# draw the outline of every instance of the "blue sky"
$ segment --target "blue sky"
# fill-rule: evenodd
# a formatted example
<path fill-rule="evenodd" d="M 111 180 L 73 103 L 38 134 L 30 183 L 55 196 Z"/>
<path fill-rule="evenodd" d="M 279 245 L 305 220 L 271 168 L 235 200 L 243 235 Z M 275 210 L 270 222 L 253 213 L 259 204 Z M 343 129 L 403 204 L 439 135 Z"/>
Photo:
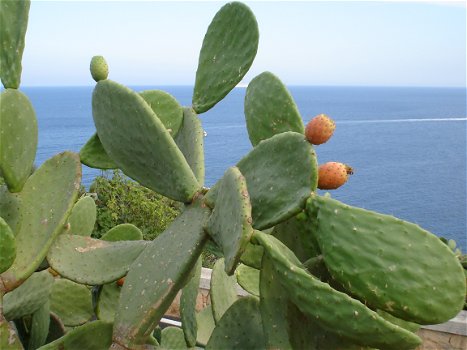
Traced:
<path fill-rule="evenodd" d="M 466 3 L 391 2 L 317 1 L 286 2 L 246 1 L 256 15 L 260 31 L 260 44 L 256 60 L 242 83 L 246 83 L 258 74 L 266 70 L 273 72 L 289 85 L 429 86 L 466 86 Z M 131 1 L 108 2 L 82 1 L 33 1 L 31 6 L 25 53 L 23 59 L 22 86 L 65 85 L 93 85 L 88 68 L 92 55 L 104 55 L 110 66 L 110 78 L 128 85 L 193 85 L 199 52 L 205 31 L 216 12 L 225 2 Z"/>

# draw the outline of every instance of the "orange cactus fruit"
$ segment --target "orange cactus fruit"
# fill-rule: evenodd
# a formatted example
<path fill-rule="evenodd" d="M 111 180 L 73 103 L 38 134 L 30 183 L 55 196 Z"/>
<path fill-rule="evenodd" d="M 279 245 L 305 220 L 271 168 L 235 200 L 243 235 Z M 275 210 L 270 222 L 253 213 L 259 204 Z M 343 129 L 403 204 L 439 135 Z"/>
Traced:
<path fill-rule="evenodd" d="M 122 286 L 123 286 L 125 278 L 126 277 L 123 277 L 121 278 L 116 281 L 117 285 L 121 287 Z"/>
<path fill-rule="evenodd" d="M 319 114 L 307 123 L 305 130 L 305 134 L 306 138 L 311 144 L 315 145 L 319 145 L 324 143 L 328 141 L 332 136 L 336 126 L 334 121 L 325 114 Z"/>
<path fill-rule="evenodd" d="M 324 190 L 330 190 L 338 188 L 347 182 L 348 176 L 353 174 L 353 168 L 345 164 L 336 162 L 329 162 L 319 166 L 318 171 L 318 188 Z"/>

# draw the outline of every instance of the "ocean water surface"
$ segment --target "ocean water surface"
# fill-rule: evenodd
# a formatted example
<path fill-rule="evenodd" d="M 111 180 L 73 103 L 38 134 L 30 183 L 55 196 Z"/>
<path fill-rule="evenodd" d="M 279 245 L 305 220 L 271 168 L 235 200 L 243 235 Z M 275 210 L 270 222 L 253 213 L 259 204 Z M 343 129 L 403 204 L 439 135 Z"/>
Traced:
<path fill-rule="evenodd" d="M 333 197 L 349 204 L 392 215 L 414 222 L 437 235 L 455 239 L 465 252 L 467 248 L 466 149 L 466 90 L 460 88 L 327 87 L 291 86 L 290 91 L 297 104 L 305 122 L 321 112 L 327 114 L 336 121 L 336 130 L 333 137 L 328 143 L 316 147 L 319 163 L 338 161 L 351 165 L 355 172 L 346 185 L 332 193 Z M 78 151 L 95 131 L 93 123 L 91 105 L 92 87 L 24 87 L 23 91 L 29 96 L 37 113 L 39 128 L 39 143 L 36 161 L 38 166 L 54 154 L 67 150 Z M 222 101 L 211 110 L 200 116 L 205 130 L 206 183 L 209 187 L 220 178 L 228 167 L 237 163 L 251 148 L 246 129 L 243 108 L 245 88 L 236 88 Z M 182 105 L 191 105 L 192 87 L 184 86 L 169 86 L 165 87 L 132 87 L 137 91 L 148 89 L 163 89 L 174 95 Z M 83 184 L 88 187 L 101 171 L 83 166 Z"/>

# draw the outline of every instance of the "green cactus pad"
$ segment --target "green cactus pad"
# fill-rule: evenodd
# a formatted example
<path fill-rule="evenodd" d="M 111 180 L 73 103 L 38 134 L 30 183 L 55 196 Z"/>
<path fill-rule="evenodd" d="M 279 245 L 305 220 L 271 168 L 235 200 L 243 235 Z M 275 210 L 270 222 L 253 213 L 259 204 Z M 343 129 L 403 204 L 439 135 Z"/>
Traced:
<path fill-rule="evenodd" d="M 108 65 L 106 61 L 103 56 L 93 56 L 90 63 L 90 71 L 93 78 L 96 82 L 107 79 L 109 71 Z"/>
<path fill-rule="evenodd" d="M 300 262 L 288 248 L 273 236 L 265 234 L 259 231 L 254 231 L 254 240 L 263 246 L 266 252 L 271 259 L 277 275 L 281 276 L 280 282 L 287 291 L 290 299 L 297 306 L 299 310 L 312 319 L 316 319 L 322 328 L 329 332 L 334 333 L 358 344 L 375 347 L 382 349 L 413 349 L 422 342 L 416 335 L 398 326 L 388 322 L 363 304 L 347 295 L 336 290 L 310 275 L 300 267 Z"/>
<path fill-rule="evenodd" d="M 216 324 L 218 323 L 227 309 L 238 299 L 236 285 L 236 280 L 235 276 L 228 276 L 224 270 L 223 266 L 225 265 L 223 258 L 219 258 L 213 266 L 210 284 L 210 294 L 214 320 Z"/>
<path fill-rule="evenodd" d="M 287 317 L 285 317 L 288 313 L 288 301 L 289 303 L 288 292 L 282 286 L 280 282 L 280 278 L 275 271 L 271 258 L 266 253 L 263 257 L 259 284 L 260 296 L 260 308 L 262 323 L 268 349 L 292 349 L 289 339 Z"/>
<path fill-rule="evenodd" d="M 167 327 L 162 330 L 161 335 L 161 347 L 164 349 L 171 350 L 188 349 L 187 345 L 185 342 L 183 330 L 179 328 L 175 327 Z"/>
<path fill-rule="evenodd" d="M 16 244 L 15 237 L 11 229 L 7 223 L 0 217 L 0 273 L 2 273 L 8 269 L 13 263 L 15 259 L 16 255 Z"/>
<path fill-rule="evenodd" d="M 76 235 L 86 236 L 90 236 L 94 228 L 97 212 L 95 201 L 90 196 L 86 196 L 81 198 L 76 202 L 68 219 L 68 221 L 70 224 L 70 233 Z"/>
<path fill-rule="evenodd" d="M 21 62 L 25 43 L 25 36 L 27 27 L 30 4 L 30 0 L 18 1 L 10 1 L 2 0 L 0 3 L 0 33 L 2 48 L 0 56 L 0 78 L 5 88 L 19 89 L 20 84 L 22 68 Z"/>
<path fill-rule="evenodd" d="M 376 310 L 377 313 L 382 317 L 388 321 L 401 327 L 406 329 L 411 332 L 415 333 L 416 332 L 420 329 L 420 325 L 418 324 L 407 321 L 397 318 L 390 314 L 384 311 L 380 310 Z"/>
<path fill-rule="evenodd" d="M 306 141 L 303 135 L 293 132 L 285 132 L 263 141 L 246 155 L 237 165 L 246 180 L 252 206 L 253 228 L 260 230 L 271 227 L 297 214 L 305 205 L 306 199 L 310 196 L 310 192 L 316 187 L 317 179 L 317 161 L 312 145 Z M 205 197 L 206 202 L 209 206 L 214 207 L 220 184 L 216 183 Z"/>
<path fill-rule="evenodd" d="M 10 89 L 6 89 L 0 95 L 0 171 L 11 193 L 12 192 L 20 192 L 29 176 L 35 159 L 38 140 L 38 129 L 36 116 L 32 105 L 27 96 L 18 90 Z M 2 3 L 13 3 L 13 1 L 2 1 Z"/>
<path fill-rule="evenodd" d="M 50 303 L 51 302 L 47 301 L 37 310 L 33 313 L 31 320 L 31 327 L 28 345 L 28 350 L 34 350 L 45 344 L 49 332 L 50 322 Z"/>
<path fill-rule="evenodd" d="M 251 213 L 251 205 L 245 179 L 237 167 L 231 167 L 225 173 L 221 181 L 219 192 L 216 201 L 216 205 L 206 227 L 208 233 L 222 250 L 225 260 L 225 270 L 228 275 L 232 275 L 239 262 L 241 256 L 245 250 L 248 243 L 253 232 Z"/>
<path fill-rule="evenodd" d="M 51 312 L 50 315 L 50 323 L 48 335 L 46 340 L 46 344 L 50 343 L 56 340 L 65 335 L 66 331 L 65 327 L 61 321 L 58 317 L 58 316 Z"/>
<path fill-rule="evenodd" d="M 84 285 L 76 283 L 66 279 L 60 278 L 62 279 L 56 279 L 53 285 L 50 298 L 50 308 L 62 321 L 65 326 L 77 326 L 83 324 L 91 319 L 94 313 L 93 309 L 91 292 L 89 288 Z"/>
<path fill-rule="evenodd" d="M 198 113 L 206 112 L 230 92 L 242 79 L 252 64 L 257 52 L 259 36 L 258 26 L 254 15 L 246 5 L 238 2 L 231 2 L 222 7 L 214 17 L 205 35 L 200 53 L 193 98 L 193 108 Z"/>
<path fill-rule="evenodd" d="M 51 267 L 55 270 L 62 276 L 81 284 L 96 285 L 108 283 L 116 280 L 123 276 L 127 273 L 130 266 L 149 243 L 145 241 L 130 241 L 110 242 L 83 236 L 73 235 L 62 235 L 56 239 L 50 250 L 47 259 Z"/>
<path fill-rule="evenodd" d="M 192 108 L 183 108 L 183 123 L 175 139 L 175 141 L 181 151 L 184 155 L 186 159 L 197 179 L 198 183 L 202 186 L 204 185 L 205 172 L 204 159 L 204 131 L 202 127 L 201 122 Z"/>
<path fill-rule="evenodd" d="M 95 133 L 87 142 L 81 149 L 79 153 L 82 164 L 92 168 L 103 169 L 116 169 L 117 166 L 113 160 L 109 156 L 103 147 L 98 135 Z"/>
<path fill-rule="evenodd" d="M 45 257 L 56 236 L 62 232 L 78 193 L 81 177 L 81 165 L 76 154 L 69 152 L 64 152 L 44 162 L 42 166 L 30 176 L 23 189 L 21 196 L 22 205 L 20 214 L 21 226 L 16 236 L 17 256 L 12 266 L 0 276 L 7 290 L 11 290 L 20 284 L 35 271 Z"/>
<path fill-rule="evenodd" d="M 113 324 L 98 320 L 96 321 L 90 322 L 75 328 L 68 332 L 62 337 L 41 347 L 37 350 L 59 350 L 63 349 L 70 350 L 99 350 L 108 349 L 112 343 L 111 339 L 112 335 L 112 325 Z"/>
<path fill-rule="evenodd" d="M 260 270 L 256 269 L 243 264 L 240 264 L 237 268 L 235 272 L 236 278 L 239 285 L 246 291 L 251 294 L 259 297 L 260 295 L 259 287 L 260 275 Z"/>
<path fill-rule="evenodd" d="M 173 138 L 177 135 L 183 121 L 183 111 L 181 106 L 175 98 L 167 92 L 159 90 L 146 90 L 139 93 L 154 112 Z"/>
<path fill-rule="evenodd" d="M 197 335 L 196 306 L 199 289 L 202 264 L 202 259 L 198 258 L 197 262 L 193 268 L 194 272 L 193 276 L 182 290 L 180 301 L 180 316 L 182 324 L 182 327 L 186 343 L 190 348 L 195 347 L 196 343 Z"/>
<path fill-rule="evenodd" d="M 346 205 L 336 200 L 315 195 L 307 205 L 318 209 L 318 221 L 316 234 L 325 262 L 333 277 L 352 293 L 370 305 L 388 312 L 397 317 L 420 324 L 434 324 L 444 322 L 455 316 L 463 307 L 466 289 L 463 268 L 451 250 L 435 236 L 414 224 L 389 216 Z"/>
<path fill-rule="evenodd" d="M 209 209 L 197 202 L 186 207 L 185 211 L 177 217 L 170 227 L 161 234 L 144 250 L 131 266 L 122 288 L 119 307 L 116 315 L 113 338 L 115 342 L 128 347 L 143 345 L 160 320 L 180 289 L 187 283 L 192 274 L 192 268 L 200 255 L 207 239 L 203 227 L 210 213 Z"/>
<path fill-rule="evenodd" d="M 143 235 L 140 229 L 134 225 L 126 223 L 127 224 L 121 224 L 116 226 L 112 228 L 101 237 L 101 240 L 110 241 L 138 240 L 143 240 Z"/>
<path fill-rule="evenodd" d="M 196 314 L 197 326 L 197 343 L 202 346 L 206 346 L 207 343 L 215 327 L 215 322 L 213 316 L 212 307 L 213 306 L 209 305 Z"/>
<path fill-rule="evenodd" d="M 37 310 L 48 300 L 54 280 L 48 271 L 41 271 L 33 274 L 20 286 L 11 292 L 7 293 L 4 297 L 3 304 L 3 309 L 5 317 L 9 320 L 16 319 L 33 313 Z"/>
<path fill-rule="evenodd" d="M 20 221 L 19 215 L 21 202 L 20 195 L 16 193 L 9 192 L 7 187 L 8 186 L 4 185 L 0 187 L 0 215 L 10 227 L 14 234 L 18 232 Z"/>
<path fill-rule="evenodd" d="M 283 132 L 288 131 L 293 131 L 299 133 L 304 134 L 304 127 L 302 118 L 293 98 L 283 83 L 273 74 L 269 72 L 263 72 L 250 82 L 246 91 L 245 102 L 244 108 L 247 128 L 250 140 L 254 147 L 261 141 Z"/>
<path fill-rule="evenodd" d="M 140 95 L 133 91 L 115 82 L 105 79 L 97 84 L 93 94 L 92 103 L 94 121 L 100 139 L 106 151 L 124 173 L 149 188 L 169 198 L 183 202 L 190 202 L 195 194 L 201 187 L 198 183 L 185 158 L 160 120 Z"/>
<path fill-rule="evenodd" d="M 300 213 L 300 214 L 285 221 L 275 226 L 272 234 L 290 249 L 291 249 L 301 262 L 305 262 L 307 260 L 320 254 L 319 247 L 314 234 L 311 220 L 306 213 Z"/>
<path fill-rule="evenodd" d="M 22 350 L 24 349 L 20 340 L 17 334 L 8 321 L 7 321 L 0 312 L 0 349 L 5 350 Z"/>
<path fill-rule="evenodd" d="M 261 267 L 261 263 L 263 255 L 263 249 L 261 246 L 248 243 L 250 244 L 247 244 L 246 248 L 240 259 L 240 261 L 244 264 L 248 266 L 256 269 L 260 269 Z"/>
<path fill-rule="evenodd" d="M 108 322 L 114 322 L 115 315 L 118 305 L 121 288 L 116 282 L 113 282 L 108 284 L 103 285 L 98 297 L 97 305 L 96 310 L 96 314 L 99 319 Z"/>
<path fill-rule="evenodd" d="M 227 310 L 222 318 L 215 328 L 206 346 L 206 350 L 223 349 L 265 349 L 265 339 L 262 327 L 262 322 L 259 307 L 259 302 L 257 297 L 243 297 L 238 300 Z"/>

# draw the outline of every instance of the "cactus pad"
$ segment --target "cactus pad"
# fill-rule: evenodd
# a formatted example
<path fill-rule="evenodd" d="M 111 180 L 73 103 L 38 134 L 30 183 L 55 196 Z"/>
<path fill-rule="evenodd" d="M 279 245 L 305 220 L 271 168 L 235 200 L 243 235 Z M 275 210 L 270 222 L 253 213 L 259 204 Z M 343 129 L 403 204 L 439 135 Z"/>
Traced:
<path fill-rule="evenodd" d="M 251 66 L 257 51 L 259 36 L 258 26 L 254 15 L 246 5 L 238 2 L 231 2 L 222 7 L 214 17 L 205 35 L 200 53 L 193 98 L 193 108 L 199 114 L 207 111 L 231 91 L 242 79 Z"/>
<path fill-rule="evenodd" d="M 7 223 L 0 217 L 0 273 L 6 271 L 13 263 L 15 259 L 16 255 L 16 244 L 15 237 L 11 229 Z"/>
<path fill-rule="evenodd" d="M 197 343 L 205 347 L 215 327 L 215 322 L 213 316 L 212 307 L 213 306 L 209 305 L 196 314 L 197 326 Z"/>
<path fill-rule="evenodd" d="M 465 295 L 465 280 L 462 267 L 450 249 L 435 236 L 414 224 L 389 216 L 346 205 L 336 200 L 315 195 L 308 205 L 318 209 L 316 234 L 325 262 L 333 277 L 354 295 L 356 295 L 370 305 L 388 312 L 400 318 L 421 324 L 432 324 L 444 322 L 455 316 L 463 307 Z"/>
<path fill-rule="evenodd" d="M 79 153 L 82 164 L 92 168 L 103 169 L 115 169 L 118 167 L 113 160 L 109 156 L 103 147 L 98 135 L 95 133 L 87 142 L 81 149 Z"/>
<path fill-rule="evenodd" d="M 127 224 L 121 224 L 116 226 L 112 228 L 101 237 L 101 240 L 110 241 L 136 240 L 143 240 L 143 235 L 140 229 L 134 225 L 126 223 Z"/>
<path fill-rule="evenodd" d="M 260 269 L 261 267 L 261 263 L 263 255 L 263 248 L 259 245 L 255 245 L 251 243 L 247 244 L 246 248 L 240 260 L 242 263 L 248 266 L 256 269 Z"/>
<path fill-rule="evenodd" d="M 119 297 L 121 288 L 116 282 L 114 282 L 103 285 L 100 291 L 98 298 L 96 310 L 96 314 L 99 319 L 108 322 L 114 322 L 115 313 L 118 306 Z"/>
<path fill-rule="evenodd" d="M 217 324 L 225 312 L 237 299 L 236 278 L 233 276 L 228 276 L 225 272 L 223 268 L 224 263 L 223 258 L 217 260 L 213 267 L 210 284 L 211 302 L 213 312 L 213 316 L 216 323 Z"/>
<path fill-rule="evenodd" d="M 301 134 L 293 132 L 284 132 L 261 142 L 243 158 L 239 162 L 237 166 L 245 177 L 252 206 L 253 228 L 261 230 L 271 227 L 297 214 L 305 205 L 306 200 L 309 196 L 311 191 L 316 188 L 317 176 L 317 162 L 314 150 Z M 209 206 L 214 206 L 219 188 L 219 182 L 207 193 L 206 202 Z"/>
<path fill-rule="evenodd" d="M 78 156 L 70 152 L 64 152 L 48 160 L 36 171 L 31 175 L 25 185 L 21 194 L 22 205 L 20 214 L 21 220 L 21 226 L 16 236 L 17 256 L 12 266 L 0 276 L 7 290 L 11 290 L 32 274 L 41 263 L 45 257 L 56 236 L 62 232 L 67 218 L 76 199 L 80 184 L 81 176 L 81 167 Z"/>
<path fill-rule="evenodd" d="M 81 198 L 76 202 L 68 219 L 68 221 L 70 224 L 70 233 L 75 235 L 90 236 L 94 228 L 97 212 L 96 205 L 92 197 L 86 196 Z"/>
<path fill-rule="evenodd" d="M 259 300 L 255 297 L 244 297 L 236 301 L 226 312 L 214 330 L 206 346 L 206 350 L 215 349 L 265 349 L 265 340 L 262 327 L 262 322 L 259 307 Z"/>
<path fill-rule="evenodd" d="M 116 280 L 123 276 L 127 273 L 130 266 L 149 243 L 145 241 L 128 241 L 110 242 L 83 236 L 73 235 L 60 235 L 53 244 L 48 254 L 47 259 L 51 267 L 58 272 L 62 276 L 78 283 L 93 285 L 108 283 Z"/>
<path fill-rule="evenodd" d="M 334 289 L 327 284 L 322 282 L 310 275 L 300 267 L 300 262 L 289 249 L 273 236 L 267 235 L 259 231 L 254 231 L 254 240 L 261 244 L 272 261 L 275 270 L 284 288 L 288 291 L 290 300 L 297 306 L 299 310 L 312 319 L 317 320 L 322 328 L 345 338 L 358 344 L 376 347 L 382 349 L 411 349 L 419 345 L 421 341 L 417 336 L 398 326 L 388 322 L 373 311 L 360 302 Z"/>
<path fill-rule="evenodd" d="M 235 272 L 237 283 L 246 291 L 251 294 L 255 296 L 260 296 L 259 284 L 260 278 L 260 270 L 256 269 L 243 264 L 240 264 L 237 268 Z"/>
<path fill-rule="evenodd" d="M 10 227 L 15 236 L 19 227 L 20 220 L 19 216 L 21 199 L 18 193 L 13 193 L 9 192 L 7 187 L 7 185 L 0 186 L 0 215 Z"/>
<path fill-rule="evenodd" d="M 20 90 L 6 89 L 0 95 L 0 170 L 8 187 L 11 192 L 20 192 L 31 172 L 36 153 L 38 138 L 38 130 L 36 116 L 32 105 L 27 97 Z M 2 4 L 7 3 L 14 3 L 14 1 L 2 1 Z"/>
<path fill-rule="evenodd" d="M 180 301 L 180 316 L 182 324 L 182 327 L 186 343 L 191 349 L 196 346 L 197 333 L 196 310 L 196 306 L 199 288 L 202 265 L 202 260 L 200 256 L 193 268 L 194 272 L 193 276 L 182 290 Z"/>
<path fill-rule="evenodd" d="M 115 342 L 128 347 L 143 345 L 160 320 L 180 289 L 188 282 L 194 265 L 201 253 L 207 239 L 203 227 L 210 213 L 209 209 L 196 202 L 186 208 L 165 231 L 156 238 L 139 256 L 132 265 L 122 288 L 119 307 L 116 315 L 113 338 Z"/>
<path fill-rule="evenodd" d="M 25 42 L 25 36 L 27 27 L 30 4 L 30 0 L 18 1 L 10 1 L 2 0 L 0 3 L 0 33 L 2 48 L 0 55 L 0 77 L 3 84 L 6 89 L 11 88 L 18 89 L 20 85 L 22 67 L 21 63 Z"/>
<path fill-rule="evenodd" d="M 185 158 L 162 123 L 149 106 L 139 94 L 121 85 L 109 80 L 105 80 L 98 83 L 93 93 L 92 104 L 94 120 L 99 137 L 106 151 L 124 173 L 149 188 L 172 199 L 183 202 L 190 202 L 200 187 Z"/>
<path fill-rule="evenodd" d="M 47 301 L 37 310 L 34 313 L 31 318 L 31 328 L 29 340 L 28 345 L 28 350 L 34 350 L 46 343 L 47 337 L 49 333 L 50 321 L 50 303 L 51 302 Z"/>
<path fill-rule="evenodd" d="M 91 58 L 90 67 L 90 71 L 93 78 L 96 82 L 107 79 L 108 77 L 109 70 L 108 65 L 106 61 L 103 56 L 95 56 Z"/>
<path fill-rule="evenodd" d="M 245 179 L 237 167 L 231 167 L 225 173 L 221 181 L 218 195 L 216 201 L 216 205 L 206 227 L 207 231 L 217 244 L 222 249 L 225 260 L 225 270 L 228 275 L 232 275 L 239 262 L 241 256 L 245 250 L 253 231 L 251 224 L 252 220 L 251 215 L 251 205 Z"/>
<path fill-rule="evenodd" d="M 0 349 L 7 350 L 22 350 L 24 349 L 20 340 L 17 334 L 8 321 L 7 321 L 0 312 Z"/>
<path fill-rule="evenodd" d="M 83 324 L 91 319 L 94 315 L 91 292 L 89 288 L 84 285 L 76 283 L 66 279 L 60 278 L 62 279 L 56 279 L 53 285 L 50 297 L 50 310 L 56 314 L 62 321 L 65 326 L 77 326 Z"/>
<path fill-rule="evenodd" d="M 183 111 L 184 118 L 179 132 L 175 138 L 176 143 L 186 159 L 197 179 L 199 184 L 202 186 L 204 185 L 205 170 L 204 163 L 204 131 L 202 127 L 201 122 L 192 108 L 184 108 Z"/>
<path fill-rule="evenodd" d="M 3 309 L 5 317 L 9 320 L 16 319 L 33 313 L 37 310 L 48 300 L 54 280 L 52 276 L 46 271 L 42 271 L 33 274 L 20 286 L 14 290 L 6 294 L 3 301 L 4 302 Z"/>
<path fill-rule="evenodd" d="M 161 335 L 161 347 L 164 349 L 174 349 L 179 350 L 188 348 L 184 338 L 184 334 L 181 328 L 173 327 L 167 327 L 162 330 Z"/>
<path fill-rule="evenodd" d="M 183 113 L 182 108 L 175 98 L 167 92 L 159 90 L 146 90 L 139 93 L 154 112 L 173 138 L 177 135 L 183 121 Z"/>
<path fill-rule="evenodd" d="M 269 72 L 264 72 L 256 77 L 250 82 L 246 91 L 244 111 L 245 110 L 246 123 L 250 141 L 254 147 L 261 141 L 283 132 L 288 131 L 292 131 L 304 134 L 304 127 L 300 113 L 291 95 L 283 83 L 276 76 Z"/>

